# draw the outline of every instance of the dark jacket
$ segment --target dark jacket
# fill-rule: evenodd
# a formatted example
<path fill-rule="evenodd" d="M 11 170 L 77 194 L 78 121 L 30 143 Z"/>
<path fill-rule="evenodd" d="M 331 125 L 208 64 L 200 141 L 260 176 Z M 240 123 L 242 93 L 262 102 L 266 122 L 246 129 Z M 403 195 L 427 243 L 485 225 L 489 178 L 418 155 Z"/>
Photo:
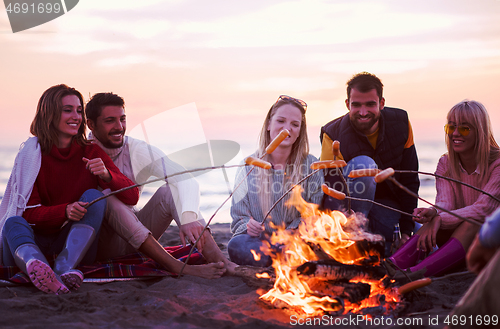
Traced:
<path fill-rule="evenodd" d="M 348 114 L 334 120 L 322 127 L 320 138 L 323 143 L 324 133 L 332 140 L 340 140 L 340 151 L 346 163 L 356 156 L 365 155 L 371 157 L 377 164 L 379 169 L 384 169 L 391 167 L 396 170 L 418 170 L 418 160 L 414 144 L 407 145 L 410 130 L 407 112 L 401 109 L 386 107 L 380 111 L 379 134 L 375 150 L 371 145 L 366 135 L 357 130 L 352 124 Z M 406 193 L 389 181 L 377 185 L 375 199 L 392 199 L 398 202 L 402 211 L 412 213 L 417 204 L 417 199 Z M 419 184 L 418 174 L 403 174 L 395 173 L 394 178 L 412 191 L 418 194 Z M 408 234 L 413 230 L 414 223 L 410 216 L 402 215 L 400 220 L 401 232 Z M 330 183 L 332 179 L 331 175 L 325 170 L 325 183 Z"/>

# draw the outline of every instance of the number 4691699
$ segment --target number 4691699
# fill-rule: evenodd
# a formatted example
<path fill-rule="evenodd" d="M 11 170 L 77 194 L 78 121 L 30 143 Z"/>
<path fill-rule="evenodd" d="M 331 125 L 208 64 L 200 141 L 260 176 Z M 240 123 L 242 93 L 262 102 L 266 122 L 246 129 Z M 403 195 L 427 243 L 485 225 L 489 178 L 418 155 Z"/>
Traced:
<path fill-rule="evenodd" d="M 472 315 L 468 316 L 464 315 L 448 315 L 443 322 L 447 325 L 474 326 L 480 326 L 484 325 L 485 326 L 492 325 L 496 326 L 499 322 L 498 315 L 489 316 L 491 315 Z"/>
<path fill-rule="evenodd" d="M 25 3 L 9 3 L 6 9 L 7 13 L 12 14 L 12 13 L 17 14 L 26 14 L 31 13 L 29 14 L 57 13 L 61 12 L 62 8 L 60 3 L 40 3 L 36 4 L 32 3 L 31 4 Z"/>

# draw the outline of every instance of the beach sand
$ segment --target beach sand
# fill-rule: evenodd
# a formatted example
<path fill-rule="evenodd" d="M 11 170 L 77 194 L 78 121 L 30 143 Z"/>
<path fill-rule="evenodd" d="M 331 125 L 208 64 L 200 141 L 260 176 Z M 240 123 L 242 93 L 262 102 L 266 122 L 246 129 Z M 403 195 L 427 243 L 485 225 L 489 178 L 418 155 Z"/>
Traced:
<path fill-rule="evenodd" d="M 272 308 L 260 301 L 256 288 L 249 287 L 240 277 L 224 277 L 214 280 L 208 280 L 190 276 L 180 278 L 166 277 L 146 280 L 104 283 L 84 283 L 78 291 L 62 296 L 48 295 L 31 286 L 0 287 L 0 328 L 84 328 L 91 327 L 114 328 L 266 328 L 302 327 L 306 319 L 289 311 Z M 317 317 L 307 328 L 323 327 L 327 324 L 344 328 L 444 328 L 444 320 L 475 278 L 474 274 L 465 274 L 460 276 L 439 280 L 408 295 L 402 311 L 389 317 L 374 319 L 370 322 L 362 321 L 356 322 L 357 315 L 347 315 L 339 318 Z M 231 236 L 228 224 L 213 224 L 212 230 L 215 240 L 227 256 L 227 244 Z M 163 245 L 171 245 L 180 244 L 177 227 L 170 227 L 160 240 Z M 398 325 L 396 321 L 402 321 L 403 325 Z"/>

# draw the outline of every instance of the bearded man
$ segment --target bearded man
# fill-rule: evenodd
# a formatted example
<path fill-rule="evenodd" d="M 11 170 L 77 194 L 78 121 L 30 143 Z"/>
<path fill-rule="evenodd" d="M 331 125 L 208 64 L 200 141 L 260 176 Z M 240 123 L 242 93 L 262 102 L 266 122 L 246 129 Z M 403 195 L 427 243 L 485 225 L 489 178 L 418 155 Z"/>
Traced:
<path fill-rule="evenodd" d="M 322 145 L 321 160 L 334 160 L 332 145 L 334 140 L 340 141 L 340 155 L 336 158 L 345 160 L 348 164 L 342 171 L 335 169 L 325 170 L 325 183 L 332 188 L 345 192 L 345 185 L 340 175 L 344 176 L 349 192 L 353 197 L 369 199 L 410 214 L 417 205 L 417 200 L 400 189 L 388 180 L 376 185 L 372 176 L 353 179 L 347 177 L 351 170 L 370 168 L 384 169 L 391 167 L 396 170 L 418 170 L 418 159 L 413 140 L 412 128 L 406 111 L 397 108 L 385 107 L 385 100 L 383 96 L 383 85 L 380 79 L 373 74 L 362 72 L 352 77 L 347 83 L 347 98 L 345 102 L 349 112 L 322 127 L 320 137 Z M 368 202 L 352 201 L 352 210 L 363 213 L 369 220 L 369 230 L 386 238 L 386 256 L 389 256 L 395 225 L 399 224 L 401 231 L 401 245 L 408 239 L 415 225 L 411 217 Z M 410 190 L 418 194 L 419 179 L 417 174 L 396 173 L 394 177 Z M 347 210 L 347 200 L 340 201 L 325 195 L 322 202 L 324 208 L 334 210 Z"/>

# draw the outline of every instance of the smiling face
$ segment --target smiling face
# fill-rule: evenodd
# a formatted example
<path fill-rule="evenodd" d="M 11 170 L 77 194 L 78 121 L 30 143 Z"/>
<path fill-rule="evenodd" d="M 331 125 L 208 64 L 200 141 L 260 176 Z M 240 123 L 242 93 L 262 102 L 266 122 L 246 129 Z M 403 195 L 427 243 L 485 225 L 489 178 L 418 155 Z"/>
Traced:
<path fill-rule="evenodd" d="M 97 119 L 95 123 L 92 119 L 88 119 L 88 126 L 95 138 L 96 138 L 107 148 L 118 148 L 122 146 L 124 142 L 124 136 L 126 129 L 126 117 L 124 109 L 122 106 L 117 106 L 112 105 L 108 106 L 103 106 L 101 114 Z"/>
<path fill-rule="evenodd" d="M 380 116 L 380 112 L 384 107 L 385 101 L 383 97 L 379 99 L 376 89 L 372 89 L 366 92 L 360 92 L 358 89 L 354 88 L 351 90 L 349 99 L 346 99 L 346 105 L 349 110 L 349 116 L 352 123 L 356 129 L 367 135 L 374 133 L 378 129 L 378 125 Z"/>
<path fill-rule="evenodd" d="M 450 145 L 456 153 L 466 155 L 475 153 L 476 143 L 476 132 L 474 128 L 470 124 L 466 122 L 456 123 L 458 122 L 449 121 L 447 124 L 455 126 L 454 130 L 451 134 L 447 134 L 450 141 Z M 467 136 L 460 135 L 458 127 L 461 126 L 465 126 L 469 127 L 469 132 Z"/>
<path fill-rule="evenodd" d="M 273 140 L 283 129 L 287 129 L 290 133 L 288 137 L 278 146 L 281 147 L 291 147 L 295 142 L 299 136 L 301 128 L 302 122 L 302 114 L 300 110 L 295 106 L 290 104 L 284 104 L 279 107 L 271 118 L 268 126 L 268 130 L 270 134 L 270 139 Z"/>
<path fill-rule="evenodd" d="M 79 98 L 75 95 L 66 95 L 61 100 L 62 106 L 62 110 L 61 115 L 59 121 L 56 125 L 56 128 L 60 142 L 60 146 L 66 147 L 71 138 L 77 135 L 80 127 L 82 123 L 82 115 L 83 109 Z"/>

